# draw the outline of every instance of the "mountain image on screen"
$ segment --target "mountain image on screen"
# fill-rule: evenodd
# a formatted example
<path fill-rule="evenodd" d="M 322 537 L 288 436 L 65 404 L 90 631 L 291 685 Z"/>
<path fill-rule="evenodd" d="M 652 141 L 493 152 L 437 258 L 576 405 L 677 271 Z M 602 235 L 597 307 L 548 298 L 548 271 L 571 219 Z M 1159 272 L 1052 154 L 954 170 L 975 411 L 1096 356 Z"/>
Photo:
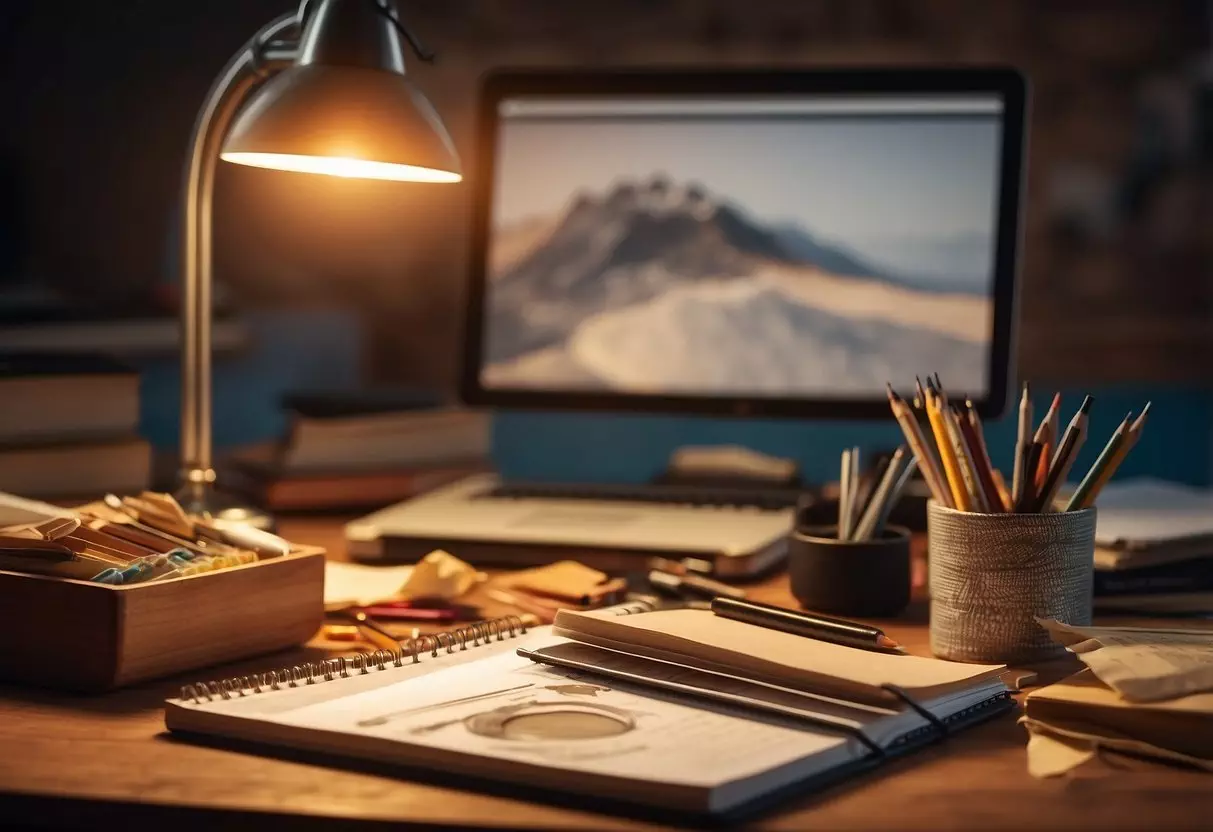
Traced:
<path fill-rule="evenodd" d="M 493 229 L 486 296 L 485 384 L 501 388 L 593 390 L 701 395 L 788 394 L 867 395 L 884 390 L 885 381 L 938 371 L 955 391 L 984 392 L 991 305 L 981 280 L 967 280 L 962 290 L 954 280 L 893 271 L 844 246 L 831 244 L 798 222 L 762 223 L 738 206 L 693 183 L 676 183 L 658 174 L 647 179 L 618 181 L 602 193 L 578 192 L 562 212 Z"/>

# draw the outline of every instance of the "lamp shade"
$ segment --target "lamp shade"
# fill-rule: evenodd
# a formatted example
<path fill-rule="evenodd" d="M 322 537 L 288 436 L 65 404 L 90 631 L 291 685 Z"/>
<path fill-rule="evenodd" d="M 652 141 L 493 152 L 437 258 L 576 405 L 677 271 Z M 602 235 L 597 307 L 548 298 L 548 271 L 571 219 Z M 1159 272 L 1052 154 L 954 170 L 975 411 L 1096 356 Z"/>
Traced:
<path fill-rule="evenodd" d="M 298 60 L 255 91 L 233 123 L 220 153 L 225 161 L 260 167 L 351 177 L 430 182 L 457 182 L 461 180 L 459 161 L 452 142 L 433 106 L 405 75 L 400 37 L 387 13 L 376 9 L 374 0 L 322 0 L 305 27 Z"/>

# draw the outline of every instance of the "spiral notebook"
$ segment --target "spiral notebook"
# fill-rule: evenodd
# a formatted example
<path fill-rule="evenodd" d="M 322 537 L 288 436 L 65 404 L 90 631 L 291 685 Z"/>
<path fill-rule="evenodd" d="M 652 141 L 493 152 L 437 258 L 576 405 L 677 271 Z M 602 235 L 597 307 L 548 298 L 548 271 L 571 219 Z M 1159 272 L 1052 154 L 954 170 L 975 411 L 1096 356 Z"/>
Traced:
<path fill-rule="evenodd" d="M 689 652 L 640 655 L 619 647 L 640 632 L 695 630 L 714 623 L 710 613 L 694 610 L 648 612 L 638 605 L 564 617 L 563 635 L 549 626 L 524 631 L 517 619 L 501 619 L 408 644 L 402 655 L 382 651 L 246 677 L 188 685 L 165 707 L 170 731 L 222 737 L 453 775 L 457 781 L 500 780 L 543 792 L 660 808 L 691 816 L 734 816 L 790 792 L 801 795 L 1012 706 L 996 667 L 964 665 L 907 656 L 889 656 L 798 638 L 791 658 L 779 633 L 731 621 L 725 640 L 748 639 L 750 656 L 769 663 L 760 677 L 739 666 L 693 660 Z M 828 668 L 843 684 L 820 687 L 796 667 Z M 556 666 L 552 657 L 580 662 L 582 666 Z M 842 689 L 863 695 L 843 698 Z"/>

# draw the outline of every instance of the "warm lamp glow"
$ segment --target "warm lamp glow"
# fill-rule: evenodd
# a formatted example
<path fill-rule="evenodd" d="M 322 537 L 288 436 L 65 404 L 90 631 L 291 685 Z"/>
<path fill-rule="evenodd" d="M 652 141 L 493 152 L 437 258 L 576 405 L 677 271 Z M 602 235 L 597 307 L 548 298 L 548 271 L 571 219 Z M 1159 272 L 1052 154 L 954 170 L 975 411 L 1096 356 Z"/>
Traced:
<path fill-rule="evenodd" d="M 462 180 L 460 173 L 411 165 L 366 160 L 354 158 L 248 152 L 225 152 L 220 157 L 226 161 L 249 166 L 287 171 L 321 174 L 340 177 L 437 183 L 456 183 Z"/>

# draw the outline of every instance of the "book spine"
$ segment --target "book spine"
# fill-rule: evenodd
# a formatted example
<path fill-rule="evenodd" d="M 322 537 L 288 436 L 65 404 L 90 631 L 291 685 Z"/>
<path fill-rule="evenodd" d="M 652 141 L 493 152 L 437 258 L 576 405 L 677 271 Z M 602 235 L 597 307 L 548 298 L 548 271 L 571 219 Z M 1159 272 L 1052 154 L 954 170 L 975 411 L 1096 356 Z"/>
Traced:
<path fill-rule="evenodd" d="M 1166 564 L 1134 570 L 1108 571 L 1096 570 L 1094 574 L 1093 593 L 1096 597 L 1110 597 L 1126 595 L 1138 595 L 1187 593 L 1213 591 L 1213 559 L 1201 558 L 1175 564 Z"/>

